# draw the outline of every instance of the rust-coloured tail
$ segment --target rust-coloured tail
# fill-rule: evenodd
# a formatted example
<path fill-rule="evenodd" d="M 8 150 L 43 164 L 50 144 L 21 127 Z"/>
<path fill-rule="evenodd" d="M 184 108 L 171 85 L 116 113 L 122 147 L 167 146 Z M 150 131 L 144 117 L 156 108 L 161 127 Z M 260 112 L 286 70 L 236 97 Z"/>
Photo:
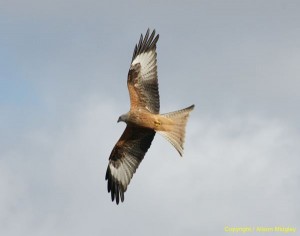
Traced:
<path fill-rule="evenodd" d="M 160 115 L 163 116 L 171 120 L 173 124 L 168 131 L 156 131 L 165 137 L 175 148 L 179 153 L 181 157 L 182 156 L 184 147 L 183 146 L 185 138 L 185 130 L 187 122 L 189 117 L 189 113 L 194 109 L 194 105 L 193 105 L 184 109 Z"/>

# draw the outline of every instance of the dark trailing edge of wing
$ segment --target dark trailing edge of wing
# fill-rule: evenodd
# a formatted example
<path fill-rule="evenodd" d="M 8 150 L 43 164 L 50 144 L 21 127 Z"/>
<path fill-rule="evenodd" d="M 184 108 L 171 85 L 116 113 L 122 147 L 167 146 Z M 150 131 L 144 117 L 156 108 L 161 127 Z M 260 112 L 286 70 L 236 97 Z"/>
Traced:
<path fill-rule="evenodd" d="M 132 174 L 133 175 L 138 167 L 139 164 L 143 159 L 146 153 L 150 147 L 156 133 L 154 130 L 146 129 L 142 128 L 138 128 L 130 134 L 130 138 L 126 141 L 127 145 L 124 144 L 121 148 L 115 146 L 110 156 L 109 160 L 115 164 L 113 164 L 117 169 L 120 164 L 120 162 L 124 164 L 123 158 L 126 158 L 126 155 L 129 155 L 138 160 L 138 164 L 133 171 Z M 120 199 L 122 203 L 124 200 L 124 194 L 128 186 L 123 186 L 122 183 L 113 176 L 110 169 L 110 165 L 108 165 L 105 177 L 107 181 L 107 189 L 111 194 L 111 199 L 112 201 L 116 200 L 116 204 L 119 204 Z"/>
<path fill-rule="evenodd" d="M 153 30 L 150 36 L 150 38 L 149 35 L 150 30 L 148 29 L 144 38 L 142 33 L 138 44 L 136 44 L 133 55 L 131 63 L 140 53 L 146 52 L 150 51 L 156 47 L 156 44 L 159 38 L 159 33 L 154 39 L 155 34 L 155 30 Z"/>

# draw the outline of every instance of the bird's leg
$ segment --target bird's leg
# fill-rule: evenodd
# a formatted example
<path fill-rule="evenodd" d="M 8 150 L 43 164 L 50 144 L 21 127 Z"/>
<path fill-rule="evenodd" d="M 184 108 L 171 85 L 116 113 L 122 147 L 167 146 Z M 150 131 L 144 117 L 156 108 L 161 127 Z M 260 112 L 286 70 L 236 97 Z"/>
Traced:
<path fill-rule="evenodd" d="M 155 119 L 154 124 L 157 129 L 161 124 L 162 123 L 158 120 L 156 120 Z"/>

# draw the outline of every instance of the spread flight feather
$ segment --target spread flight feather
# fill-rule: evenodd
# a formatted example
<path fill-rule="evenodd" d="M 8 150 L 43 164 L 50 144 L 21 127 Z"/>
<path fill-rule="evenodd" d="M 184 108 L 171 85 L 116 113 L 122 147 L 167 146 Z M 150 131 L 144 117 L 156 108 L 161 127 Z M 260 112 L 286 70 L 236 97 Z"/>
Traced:
<path fill-rule="evenodd" d="M 160 106 L 157 73 L 157 61 L 156 44 L 160 36 L 155 34 L 155 29 L 151 34 L 148 28 L 145 37 L 141 36 L 139 42 L 135 47 L 128 75 L 127 83 L 130 99 L 130 111 L 120 116 L 118 121 L 126 122 L 127 126 L 122 135 L 111 152 L 105 178 L 107 181 L 108 192 L 110 192 L 112 201 L 116 201 L 117 204 L 124 201 L 124 194 L 131 180 L 139 165 L 143 159 L 151 144 L 156 132 L 162 135 L 174 146 L 182 157 L 184 147 L 183 147 L 185 136 L 185 128 L 190 112 L 194 109 L 194 105 L 181 110 L 164 114 L 159 114 Z"/>

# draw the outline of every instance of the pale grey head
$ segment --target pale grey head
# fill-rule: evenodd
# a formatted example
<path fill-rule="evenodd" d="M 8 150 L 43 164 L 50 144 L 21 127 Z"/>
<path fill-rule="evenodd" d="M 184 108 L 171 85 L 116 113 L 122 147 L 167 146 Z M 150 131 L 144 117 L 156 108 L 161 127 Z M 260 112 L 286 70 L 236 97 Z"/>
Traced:
<path fill-rule="evenodd" d="M 127 122 L 129 118 L 129 114 L 127 113 L 124 114 L 119 117 L 117 122 L 123 121 L 123 122 L 127 123 Z"/>

